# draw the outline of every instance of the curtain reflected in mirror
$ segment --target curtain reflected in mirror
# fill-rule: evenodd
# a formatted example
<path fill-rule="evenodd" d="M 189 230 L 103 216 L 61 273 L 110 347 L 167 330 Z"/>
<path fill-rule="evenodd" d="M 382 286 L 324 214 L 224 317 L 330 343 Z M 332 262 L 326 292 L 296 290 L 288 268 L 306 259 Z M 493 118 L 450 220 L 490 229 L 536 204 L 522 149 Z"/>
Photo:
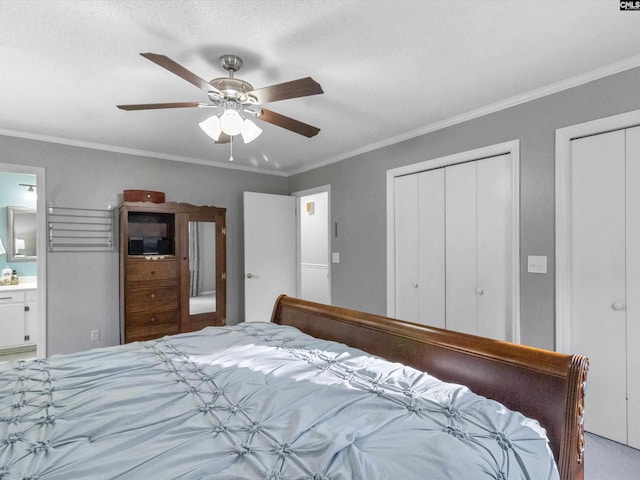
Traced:
<path fill-rule="evenodd" d="M 188 221 L 189 235 L 189 257 L 190 273 L 189 314 L 193 315 L 212 312 L 216 312 L 216 224 L 212 222 L 200 222 Z"/>

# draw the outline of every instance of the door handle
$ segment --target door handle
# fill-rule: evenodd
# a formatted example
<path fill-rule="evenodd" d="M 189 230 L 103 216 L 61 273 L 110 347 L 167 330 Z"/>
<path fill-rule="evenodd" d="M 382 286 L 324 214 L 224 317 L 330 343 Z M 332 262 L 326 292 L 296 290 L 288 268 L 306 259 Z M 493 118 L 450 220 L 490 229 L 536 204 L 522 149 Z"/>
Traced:
<path fill-rule="evenodd" d="M 484 294 L 484 290 L 479 288 L 477 289 L 476 289 L 475 293 L 480 296 Z"/>
<path fill-rule="evenodd" d="M 246 276 L 246 278 L 250 279 L 255 278 L 259 278 L 259 276 L 257 275 L 255 275 L 251 273 L 247 273 Z"/>

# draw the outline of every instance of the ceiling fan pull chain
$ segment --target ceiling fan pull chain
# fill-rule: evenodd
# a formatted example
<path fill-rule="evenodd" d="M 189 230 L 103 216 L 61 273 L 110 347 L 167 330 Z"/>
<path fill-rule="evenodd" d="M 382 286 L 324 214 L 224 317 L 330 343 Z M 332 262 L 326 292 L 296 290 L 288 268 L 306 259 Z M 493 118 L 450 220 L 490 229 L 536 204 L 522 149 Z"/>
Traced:
<path fill-rule="evenodd" d="M 230 156 L 229 161 L 233 161 L 233 136 L 230 136 Z"/>

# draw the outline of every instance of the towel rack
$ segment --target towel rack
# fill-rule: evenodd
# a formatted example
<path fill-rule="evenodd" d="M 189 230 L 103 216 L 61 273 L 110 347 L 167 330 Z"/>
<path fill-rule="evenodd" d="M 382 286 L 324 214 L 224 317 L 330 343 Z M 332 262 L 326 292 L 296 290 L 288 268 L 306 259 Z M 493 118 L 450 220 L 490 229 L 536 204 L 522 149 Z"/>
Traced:
<path fill-rule="evenodd" d="M 107 251 L 114 250 L 114 215 L 115 209 L 110 205 L 105 209 L 97 209 L 62 207 L 53 206 L 52 202 L 48 202 L 48 216 L 47 220 L 48 230 L 48 248 L 50 252 L 73 252 L 96 251 Z"/>

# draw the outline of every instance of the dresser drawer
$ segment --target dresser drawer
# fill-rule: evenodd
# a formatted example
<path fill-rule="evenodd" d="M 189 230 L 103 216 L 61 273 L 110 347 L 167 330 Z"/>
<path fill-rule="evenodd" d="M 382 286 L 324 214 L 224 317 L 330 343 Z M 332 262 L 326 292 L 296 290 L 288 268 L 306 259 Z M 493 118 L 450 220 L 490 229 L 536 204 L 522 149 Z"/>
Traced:
<path fill-rule="evenodd" d="M 179 326 L 177 322 L 172 324 L 167 324 L 153 325 L 141 327 L 127 327 L 125 334 L 125 342 L 127 343 L 135 341 L 143 341 L 162 337 L 166 335 L 173 335 L 179 333 Z"/>
<path fill-rule="evenodd" d="M 126 269 L 126 275 L 127 283 L 135 282 L 166 281 L 177 281 L 177 263 L 175 258 L 170 259 L 152 260 L 143 259 L 139 261 L 128 261 Z"/>
<path fill-rule="evenodd" d="M 127 314 L 137 312 L 150 312 L 160 310 L 168 310 L 177 309 L 178 305 L 178 290 L 176 286 L 165 286 L 161 287 L 135 288 L 128 289 L 125 293 L 126 299 L 126 306 L 125 310 Z"/>
<path fill-rule="evenodd" d="M 127 315 L 127 330 L 134 330 L 138 328 L 169 326 L 173 325 L 177 328 L 179 317 L 177 309 L 173 310 L 167 311 L 155 311 L 131 313 Z"/>

